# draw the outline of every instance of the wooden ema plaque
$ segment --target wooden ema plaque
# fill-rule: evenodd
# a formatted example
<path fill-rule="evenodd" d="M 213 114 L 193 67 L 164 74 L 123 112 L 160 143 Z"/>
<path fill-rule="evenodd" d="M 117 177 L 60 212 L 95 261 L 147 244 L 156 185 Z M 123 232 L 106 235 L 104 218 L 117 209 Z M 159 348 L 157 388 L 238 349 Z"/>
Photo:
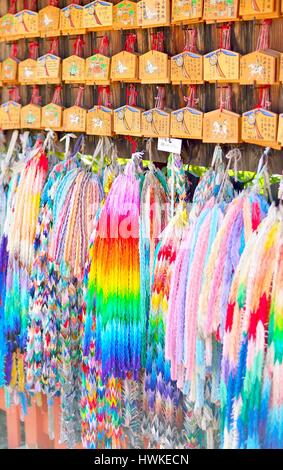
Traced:
<path fill-rule="evenodd" d="M 5 84 L 13 84 L 17 83 L 18 73 L 18 62 L 15 58 L 9 57 L 3 61 L 2 64 L 2 82 Z"/>
<path fill-rule="evenodd" d="M 280 65 L 279 76 L 279 80 L 282 84 L 283 80 L 283 53 L 280 53 Z"/>
<path fill-rule="evenodd" d="M 34 129 L 40 129 L 41 125 L 41 107 L 37 105 L 33 104 L 29 104 L 27 105 L 22 107 L 21 110 L 21 128 Z"/>
<path fill-rule="evenodd" d="M 240 84 L 244 84 L 246 85 L 250 84 L 269 85 L 275 84 L 279 80 L 280 58 L 280 53 L 269 49 L 264 51 L 255 51 L 249 54 L 242 56 L 240 60 Z"/>
<path fill-rule="evenodd" d="M 145 84 L 156 83 L 154 84 L 169 83 L 170 81 L 170 63 L 168 59 L 168 55 L 164 53 L 154 50 L 152 50 L 144 54 L 139 57 L 139 76 L 141 83 Z"/>
<path fill-rule="evenodd" d="M 113 112 L 110 108 L 103 106 L 95 106 L 87 112 L 87 116 L 86 131 L 87 134 L 92 135 L 111 136 L 113 133 Z"/>
<path fill-rule="evenodd" d="M 278 135 L 277 139 L 280 145 L 283 146 L 283 114 L 280 114 L 278 118 Z"/>
<path fill-rule="evenodd" d="M 123 106 L 118 108 L 114 110 L 114 132 L 117 134 L 128 135 L 141 136 L 141 116 L 142 110 L 136 107 L 128 105 Z"/>
<path fill-rule="evenodd" d="M 240 115 L 230 111 L 218 109 L 204 114 L 203 119 L 203 142 L 210 143 L 240 143 Z"/>
<path fill-rule="evenodd" d="M 16 40 L 18 39 L 18 35 L 16 31 L 16 23 L 15 16 L 12 14 L 7 13 L 9 14 L 7 14 L 0 18 L 0 32 L 1 40 L 4 41 L 9 41 Z"/>
<path fill-rule="evenodd" d="M 17 35 L 30 38 L 33 37 L 37 37 L 39 34 L 39 28 L 38 13 L 33 11 L 27 10 L 22 10 L 14 15 L 15 17 L 15 26 Z"/>
<path fill-rule="evenodd" d="M 62 107 L 53 103 L 50 103 L 42 107 L 41 118 L 41 126 L 44 130 L 45 129 L 49 128 L 57 131 L 62 129 L 63 109 Z"/>
<path fill-rule="evenodd" d="M 62 80 L 66 82 L 67 83 L 84 83 L 85 81 L 85 59 L 82 58 L 76 55 L 72 55 L 62 61 Z"/>
<path fill-rule="evenodd" d="M 131 1 L 126 0 L 120 2 L 113 6 L 113 29 L 116 30 L 135 29 L 138 27 L 137 16 L 137 4 Z"/>
<path fill-rule="evenodd" d="M 31 59 L 27 59 L 18 63 L 18 80 L 20 84 L 27 85 L 32 85 L 37 83 L 37 60 Z"/>
<path fill-rule="evenodd" d="M 240 55 L 237 53 L 229 50 L 223 49 L 219 49 L 205 55 L 203 59 L 204 63 L 204 80 L 210 82 L 238 82 L 240 73 Z"/>
<path fill-rule="evenodd" d="M 137 8 L 138 26 L 141 26 L 143 28 L 148 28 L 162 26 L 170 26 L 170 0 L 142 0 L 137 3 Z"/>
<path fill-rule="evenodd" d="M 173 84 L 177 84 L 181 83 L 188 84 L 196 84 L 203 83 L 203 57 L 200 55 L 189 51 L 185 51 L 171 58 L 171 80 Z"/>
<path fill-rule="evenodd" d="M 213 22 L 217 21 L 217 22 L 237 20 L 238 16 L 239 0 L 222 0 L 224 1 L 219 0 L 215 1 L 209 0 L 204 0 L 204 10 L 203 19 L 207 22 Z"/>
<path fill-rule="evenodd" d="M 112 29 L 113 21 L 113 7 L 112 3 L 104 1 L 99 0 L 95 0 L 95 1 L 84 6 L 83 13 L 83 26 L 90 31 L 92 31 Z"/>
<path fill-rule="evenodd" d="M 203 0 L 172 0 L 172 15 L 171 22 L 174 24 L 182 23 L 185 24 L 198 22 L 201 20 L 203 11 Z"/>
<path fill-rule="evenodd" d="M 87 58 L 85 62 L 85 81 L 87 85 L 91 85 L 95 84 L 102 85 L 106 85 L 110 83 L 110 58 L 101 54 L 97 53 L 92 56 Z"/>
<path fill-rule="evenodd" d="M 63 130 L 66 132 L 85 132 L 86 128 L 86 114 L 87 114 L 86 110 L 79 106 L 75 105 L 69 108 L 68 108 L 63 111 Z"/>
<path fill-rule="evenodd" d="M 122 51 L 112 56 L 111 62 L 111 81 L 117 81 L 134 82 L 138 81 L 138 57 L 134 54 L 126 51 Z"/>
<path fill-rule="evenodd" d="M 170 134 L 172 137 L 192 139 L 202 139 L 202 133 L 203 113 L 193 108 L 185 107 L 171 112 L 170 130 Z"/>
<path fill-rule="evenodd" d="M 60 35 L 60 9 L 54 6 L 49 5 L 39 11 L 38 17 L 39 21 L 39 32 L 41 37 L 52 37 Z"/>
<path fill-rule="evenodd" d="M 0 106 L 0 120 L 2 127 L 3 130 L 18 129 L 20 128 L 21 120 L 21 105 L 18 103 L 14 101 L 7 101 Z"/>
<path fill-rule="evenodd" d="M 60 29 L 63 35 L 78 34 L 85 34 L 86 30 L 83 26 L 83 6 L 72 4 L 60 10 Z"/>
<path fill-rule="evenodd" d="M 280 0 L 240 0 L 239 16 L 245 19 L 252 19 L 256 18 L 260 19 L 273 18 L 278 17 L 280 13 Z"/>
<path fill-rule="evenodd" d="M 262 108 L 257 108 L 243 113 L 242 118 L 242 140 L 246 142 L 255 142 L 259 145 L 268 146 L 273 146 L 272 144 L 276 145 L 277 139 L 278 115 Z"/>
<path fill-rule="evenodd" d="M 143 135 L 147 137 L 168 137 L 170 134 L 170 113 L 164 111 L 156 108 L 142 112 L 141 125 L 142 129 L 141 130 Z"/>
<path fill-rule="evenodd" d="M 1 87 L 3 83 L 2 80 L 2 64 L 0 61 L 0 85 Z"/>
<path fill-rule="evenodd" d="M 37 59 L 37 71 L 36 69 L 37 76 L 37 80 L 40 80 L 41 83 L 48 84 L 57 84 L 61 82 L 61 60 L 58 56 L 48 53 Z"/>

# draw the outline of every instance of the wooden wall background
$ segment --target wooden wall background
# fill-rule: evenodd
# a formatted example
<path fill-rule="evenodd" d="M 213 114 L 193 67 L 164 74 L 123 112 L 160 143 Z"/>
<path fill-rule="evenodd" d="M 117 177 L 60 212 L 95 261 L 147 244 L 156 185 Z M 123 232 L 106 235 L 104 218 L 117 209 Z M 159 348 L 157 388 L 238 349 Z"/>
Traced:
<path fill-rule="evenodd" d="M 184 26 L 174 26 L 161 28 L 137 30 L 137 43 L 136 52 L 143 53 L 150 49 L 151 32 L 160 30 L 165 32 L 165 50 L 170 56 L 182 51 L 184 44 Z M 235 22 L 232 31 L 232 49 L 241 54 L 245 54 L 255 49 L 259 28 L 259 21 Z M 182 155 L 185 161 L 195 164 L 210 165 L 214 145 L 200 143 L 196 141 L 183 142 Z M 233 84 L 233 111 L 241 113 L 252 108 L 257 101 L 258 89 L 253 86 L 242 86 Z M 219 24 L 198 24 L 198 49 L 200 53 L 206 53 L 218 47 L 219 31 Z M 218 107 L 218 90 L 216 84 L 206 84 L 196 87 L 200 110 L 209 111 Z M 243 158 L 239 169 L 255 171 L 263 148 L 254 145 L 240 144 Z M 187 94 L 187 86 L 180 86 L 166 85 L 166 100 L 168 108 L 177 109 L 184 105 L 183 96 Z M 138 98 L 138 105 L 145 109 L 153 108 L 156 94 L 156 85 L 141 85 L 137 84 Z M 273 20 L 271 28 L 271 48 L 283 52 L 283 18 Z M 110 40 L 110 55 L 117 53 L 123 48 L 126 33 L 130 30 L 106 32 Z M 283 85 L 271 86 L 272 112 L 283 112 Z M 112 102 L 114 108 L 125 103 L 126 85 L 121 83 L 111 84 Z M 65 36 L 59 38 L 59 55 L 64 59 L 73 53 L 73 46 L 76 36 Z M 84 58 L 88 57 L 98 45 L 98 41 L 102 32 L 85 34 Z M 283 173 L 283 151 L 272 151 L 270 161 L 270 170 L 274 173 Z M 63 85 L 63 101 L 65 106 L 71 106 L 74 102 L 78 85 Z M 85 89 L 84 102 L 88 109 L 97 102 L 97 86 L 87 86 Z M 54 86 L 45 85 L 39 87 L 43 106 L 51 100 L 54 92 Z M 123 137 L 116 136 L 120 156 L 130 156 L 130 147 Z M 18 42 L 20 60 L 28 58 L 28 44 L 34 39 L 23 39 Z M 30 100 L 32 86 L 20 86 L 20 92 L 23 106 Z M 46 53 L 50 46 L 50 40 L 38 38 L 40 55 Z M 1 43 L 0 48 L 0 61 L 9 55 L 10 43 Z M 166 162 L 167 154 L 159 152 L 154 147 L 154 160 Z M 8 10 L 9 0 L 0 0 L 0 16 L 4 15 Z M 91 152 L 95 144 L 95 138 L 88 136 L 88 147 Z M 8 97 L 8 90 L 3 87 L 1 99 L 3 103 Z M 138 139 L 138 150 L 145 149 L 145 139 Z M 48 0 L 38 0 L 38 9 L 42 8 L 48 4 Z M 61 7 L 71 4 L 71 0 L 60 0 L 59 5 Z M 17 10 L 23 8 L 23 0 L 17 0 Z M 82 0 L 81 4 L 88 4 L 89 0 Z M 113 0 L 114 5 L 120 0 Z"/>

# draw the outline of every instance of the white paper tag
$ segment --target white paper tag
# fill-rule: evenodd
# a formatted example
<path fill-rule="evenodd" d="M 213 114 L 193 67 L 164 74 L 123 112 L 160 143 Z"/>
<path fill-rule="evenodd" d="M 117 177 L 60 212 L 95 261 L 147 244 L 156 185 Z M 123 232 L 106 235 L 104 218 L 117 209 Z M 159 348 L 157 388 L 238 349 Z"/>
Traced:
<path fill-rule="evenodd" d="M 166 152 L 181 155 L 182 139 L 166 138 L 158 138 L 158 150 Z"/>

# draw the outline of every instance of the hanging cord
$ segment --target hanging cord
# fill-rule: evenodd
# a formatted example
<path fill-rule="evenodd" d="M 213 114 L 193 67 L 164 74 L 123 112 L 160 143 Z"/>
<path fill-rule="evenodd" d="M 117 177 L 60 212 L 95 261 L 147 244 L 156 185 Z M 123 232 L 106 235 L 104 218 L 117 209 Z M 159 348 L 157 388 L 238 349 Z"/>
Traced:
<path fill-rule="evenodd" d="M 137 96 L 138 94 L 134 85 L 132 84 L 131 84 L 127 87 L 126 92 L 126 105 L 132 106 L 136 106 L 137 104 Z"/>
<path fill-rule="evenodd" d="M 64 159 L 67 160 L 68 158 L 72 158 L 70 156 L 70 147 L 71 139 L 77 139 L 77 137 L 76 135 L 71 133 L 66 133 L 60 140 L 60 142 L 64 142 L 65 140 L 65 155 Z"/>
<path fill-rule="evenodd" d="M 38 85 L 34 85 L 32 88 L 32 93 L 31 97 L 30 104 L 39 105 L 40 105 L 42 101 L 42 97 L 39 94 L 39 87 Z"/>
<path fill-rule="evenodd" d="M 29 58 L 35 60 L 37 60 L 38 57 L 39 43 L 35 41 L 33 41 L 29 43 Z"/>
<path fill-rule="evenodd" d="M 272 22 L 270 19 L 267 19 L 262 21 L 260 28 L 257 44 L 256 49 L 257 51 L 269 49 L 270 47 L 270 29 Z"/>
<path fill-rule="evenodd" d="M 101 39 L 98 50 L 95 51 L 95 53 L 99 52 L 98 53 L 105 56 L 109 56 L 109 39 L 107 35 L 104 35 Z"/>
<path fill-rule="evenodd" d="M 19 135 L 19 130 L 14 130 L 11 136 L 8 149 L 4 159 L 1 162 L 1 174 L 0 176 L 2 182 L 4 178 L 6 173 L 6 172 L 10 165 L 14 152 Z"/>
<path fill-rule="evenodd" d="M 220 87 L 220 94 L 219 103 L 220 103 L 219 107 L 221 112 L 224 110 L 231 111 L 232 109 L 232 89 L 231 85 L 227 85 L 227 86 Z"/>
<path fill-rule="evenodd" d="M 199 102 L 198 98 L 196 98 L 196 92 L 197 86 L 195 85 L 190 85 L 189 90 L 189 94 L 188 96 L 184 96 L 183 98 L 186 105 L 186 107 L 194 109 L 196 104 Z"/>
<path fill-rule="evenodd" d="M 262 108 L 267 110 L 270 109 L 271 105 L 270 94 L 270 85 L 267 85 L 259 87 L 260 94 L 259 92 L 259 101 L 257 107 L 258 109 Z"/>
<path fill-rule="evenodd" d="M 17 1 L 17 0 L 10 0 L 9 2 L 9 6 L 8 13 L 14 15 L 17 11 L 16 5 Z"/>
<path fill-rule="evenodd" d="M 223 163 L 223 153 L 222 149 L 220 145 L 216 145 L 214 150 L 212 159 L 211 168 L 217 171 L 220 166 L 222 167 Z"/>
<path fill-rule="evenodd" d="M 100 85 L 97 87 L 98 93 L 98 107 L 105 106 L 109 108 L 112 108 L 111 92 L 109 84 L 108 86 L 104 86 Z"/>
<path fill-rule="evenodd" d="M 155 166 L 153 162 L 153 138 L 148 138 L 146 144 L 146 149 L 148 153 L 149 161 L 149 166 L 148 164 L 149 170 L 153 172 L 155 170 Z"/>
<path fill-rule="evenodd" d="M 53 93 L 52 103 L 58 105 L 58 106 L 62 106 L 62 89 L 63 89 L 61 85 L 57 85 L 55 88 L 54 95 Z"/>
<path fill-rule="evenodd" d="M 85 89 L 84 86 L 79 86 L 78 92 L 77 95 L 75 102 L 75 106 L 82 107 L 83 107 L 84 90 Z"/>
<path fill-rule="evenodd" d="M 16 43 L 12 43 L 11 45 L 9 57 L 15 60 L 18 60 L 18 44 Z"/>
<path fill-rule="evenodd" d="M 158 109 L 163 110 L 165 107 L 165 97 L 166 91 L 164 86 L 158 86 L 157 89 L 158 90 L 157 95 L 155 98 L 155 107 Z"/>
<path fill-rule="evenodd" d="M 12 86 L 8 91 L 9 96 L 9 100 L 19 103 L 21 99 L 20 97 L 19 88 L 18 86 Z"/>
<path fill-rule="evenodd" d="M 59 55 L 59 43 L 58 38 L 53 38 L 51 41 L 50 50 L 49 48 L 48 54 L 54 55 L 57 56 Z"/>
<path fill-rule="evenodd" d="M 232 162 L 234 162 L 233 168 L 234 172 L 234 177 L 235 181 L 238 181 L 238 162 L 241 160 L 242 156 L 241 152 L 239 148 L 234 148 L 236 149 L 232 149 L 226 154 L 226 158 L 228 161 L 228 163 L 222 180 L 218 195 L 217 196 L 217 202 L 220 202 L 223 196 L 227 183 L 229 180 L 229 170 L 232 166 Z"/>
<path fill-rule="evenodd" d="M 255 178 L 252 186 L 252 190 L 259 192 L 260 190 L 260 186 L 259 181 L 261 177 L 263 177 L 264 183 L 264 192 L 271 202 L 273 202 L 273 199 L 271 191 L 270 182 L 270 178 L 268 170 L 268 159 L 270 152 L 270 147 L 266 147 L 260 158 Z"/>
<path fill-rule="evenodd" d="M 184 30 L 184 52 L 189 52 L 196 53 L 197 51 L 197 40 L 198 32 L 197 28 L 193 27 L 195 28 L 188 28 Z"/>
<path fill-rule="evenodd" d="M 156 51 L 163 52 L 164 52 L 164 33 L 162 32 L 153 32 L 155 33 L 151 33 L 151 49 Z"/>
<path fill-rule="evenodd" d="M 83 54 L 83 46 L 85 45 L 85 41 L 83 40 L 83 36 L 78 36 L 74 43 L 73 48 L 74 52 L 74 56 L 75 55 L 81 58 L 82 58 Z"/>
<path fill-rule="evenodd" d="M 219 45 L 220 49 L 232 50 L 231 49 L 231 29 L 232 23 L 226 23 L 228 24 L 223 24 L 220 29 L 220 40 Z"/>
<path fill-rule="evenodd" d="M 47 153 L 50 154 L 50 153 L 55 151 L 55 138 L 56 134 L 55 133 L 52 129 L 46 128 L 45 131 L 47 132 L 46 137 L 43 144 L 43 148 L 44 152 L 47 148 Z"/>
<path fill-rule="evenodd" d="M 135 51 L 135 46 L 137 35 L 133 33 L 128 33 L 130 34 L 127 34 L 125 42 L 124 50 L 130 53 L 134 53 Z"/>

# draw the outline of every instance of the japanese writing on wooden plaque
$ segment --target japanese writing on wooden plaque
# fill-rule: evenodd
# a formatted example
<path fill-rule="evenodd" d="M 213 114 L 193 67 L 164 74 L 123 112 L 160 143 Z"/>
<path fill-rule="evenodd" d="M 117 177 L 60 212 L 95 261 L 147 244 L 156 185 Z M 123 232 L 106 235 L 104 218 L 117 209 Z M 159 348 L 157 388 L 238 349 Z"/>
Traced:
<path fill-rule="evenodd" d="M 277 139 L 280 145 L 283 146 L 283 114 L 280 114 L 278 118 L 278 135 Z"/>
<path fill-rule="evenodd" d="M 137 28 L 137 4 L 131 1 L 126 0 L 120 2 L 113 6 L 113 29 L 133 29 Z"/>
<path fill-rule="evenodd" d="M 98 84 L 105 85 L 109 84 L 110 78 L 110 58 L 98 53 L 86 59 L 85 76 L 86 84 Z"/>
<path fill-rule="evenodd" d="M 139 61 L 139 78 L 141 79 L 141 83 L 170 83 L 170 64 L 168 60 L 168 55 L 164 53 L 154 50 L 152 50 L 140 56 Z"/>
<path fill-rule="evenodd" d="M 113 111 L 105 106 L 95 106 L 87 112 L 87 117 L 86 132 L 90 135 L 94 135 L 111 136 L 113 132 L 113 127 L 112 123 L 113 119 Z"/>
<path fill-rule="evenodd" d="M 29 85 L 37 83 L 37 61 L 33 59 L 27 59 L 18 63 L 18 79 L 19 83 L 25 85 Z"/>
<path fill-rule="evenodd" d="M 21 128 L 38 129 L 41 127 L 41 107 L 37 105 L 33 104 L 29 104 L 27 105 L 22 107 L 21 110 Z"/>
<path fill-rule="evenodd" d="M 50 103 L 43 107 L 42 106 L 41 121 L 41 126 L 43 129 L 50 128 L 54 130 L 60 130 L 62 127 L 62 123 L 63 111 L 62 107 L 53 103 Z"/>
<path fill-rule="evenodd" d="M 213 82 L 217 81 L 222 82 L 236 82 L 239 80 L 240 68 L 240 55 L 237 53 L 229 50 L 223 49 L 219 49 L 209 53 L 204 56 L 204 80 L 206 81 Z"/>
<path fill-rule="evenodd" d="M 125 105 L 114 110 L 114 130 L 117 134 L 141 136 L 141 109 L 129 105 Z"/>
<path fill-rule="evenodd" d="M 204 0 L 204 13 L 203 18 L 208 22 L 220 21 L 227 20 L 233 20 L 237 19 L 238 15 L 238 8 L 239 4 L 238 0 Z"/>
<path fill-rule="evenodd" d="M 58 36 L 60 33 L 60 9 L 51 5 L 49 5 L 39 11 L 39 32 L 42 37 L 47 37 Z"/>
<path fill-rule="evenodd" d="M 79 106 L 75 105 L 69 108 L 68 108 L 63 111 L 63 130 L 69 132 L 85 132 L 86 128 L 86 110 Z"/>
<path fill-rule="evenodd" d="M 248 19 L 259 18 L 270 18 L 274 17 L 279 16 L 279 8 L 280 8 L 278 0 L 240 0 L 239 15 L 244 18 Z"/>
<path fill-rule="evenodd" d="M 240 84 L 251 84 L 256 83 L 262 85 L 266 85 L 275 84 L 278 80 L 278 75 L 280 55 L 279 53 L 271 53 L 268 51 L 255 51 L 251 53 L 243 56 L 242 56 L 240 60 Z"/>
<path fill-rule="evenodd" d="M 142 113 L 142 135 L 149 137 L 168 137 L 170 134 L 170 114 L 161 109 L 153 108 L 153 109 L 146 111 Z"/>
<path fill-rule="evenodd" d="M 170 136 L 174 137 L 181 138 L 202 139 L 202 129 L 203 113 L 193 108 L 185 107 L 171 112 Z"/>
<path fill-rule="evenodd" d="M 28 10 L 24 10 L 15 14 L 15 22 L 16 20 L 15 26 L 17 34 L 18 35 L 24 37 L 34 37 L 38 36 L 39 28 L 38 17 L 38 13 L 33 11 Z"/>
<path fill-rule="evenodd" d="M 85 79 L 85 59 L 82 58 L 76 55 L 73 55 L 63 60 L 62 65 L 62 80 L 66 82 L 67 83 L 84 83 Z"/>
<path fill-rule="evenodd" d="M 225 110 L 218 109 L 204 114 L 203 119 L 203 142 L 212 143 L 238 143 L 240 140 L 240 116 L 233 112 Z"/>
<path fill-rule="evenodd" d="M 85 29 L 83 26 L 83 6 L 72 4 L 62 9 L 61 8 L 60 17 L 60 29 L 63 35 L 74 34 L 85 34 Z"/>
<path fill-rule="evenodd" d="M 200 20 L 202 16 L 203 6 L 203 0 L 172 0 L 172 23 L 191 23 L 196 22 Z"/>
<path fill-rule="evenodd" d="M 245 141 L 259 141 L 272 142 L 277 140 L 277 126 L 278 118 L 277 114 L 261 108 L 257 108 L 243 113 L 242 118 L 242 139 Z"/>
<path fill-rule="evenodd" d="M 41 82 L 51 84 L 55 84 L 60 83 L 61 79 L 61 59 L 57 56 L 49 53 L 42 56 L 37 59 L 37 77 Z"/>
<path fill-rule="evenodd" d="M 142 0 L 137 3 L 138 25 L 144 28 L 148 28 L 158 26 L 170 26 L 170 0 Z"/>
<path fill-rule="evenodd" d="M 0 120 L 2 127 L 3 130 L 15 129 L 19 129 L 20 128 L 21 120 L 21 105 L 18 103 L 14 101 L 10 101 L 3 103 L 0 107 Z"/>
<path fill-rule="evenodd" d="M 9 13 L 0 18 L 0 22 L 1 28 L 0 32 L 0 36 L 6 40 L 13 40 L 18 39 L 18 37 L 16 29 L 16 20 L 14 15 Z"/>
<path fill-rule="evenodd" d="M 187 51 L 186 51 L 171 57 L 171 80 L 173 84 L 177 84 L 181 82 L 185 84 L 194 84 L 203 83 L 203 58 L 201 55 Z"/>
<path fill-rule="evenodd" d="M 111 62 L 111 79 L 114 81 L 129 81 L 129 82 L 138 80 L 138 57 L 134 54 L 126 51 L 122 51 L 112 57 Z"/>
<path fill-rule="evenodd" d="M 18 60 L 14 58 L 10 57 L 9 57 L 2 62 L 2 79 L 3 83 L 11 84 L 15 84 L 17 82 L 18 74 Z"/>
<path fill-rule="evenodd" d="M 87 30 L 93 31 L 101 29 L 105 30 L 106 29 L 111 29 L 113 22 L 113 7 L 112 3 L 100 0 L 96 0 L 89 4 L 85 5 L 83 11 L 83 25 Z"/>

